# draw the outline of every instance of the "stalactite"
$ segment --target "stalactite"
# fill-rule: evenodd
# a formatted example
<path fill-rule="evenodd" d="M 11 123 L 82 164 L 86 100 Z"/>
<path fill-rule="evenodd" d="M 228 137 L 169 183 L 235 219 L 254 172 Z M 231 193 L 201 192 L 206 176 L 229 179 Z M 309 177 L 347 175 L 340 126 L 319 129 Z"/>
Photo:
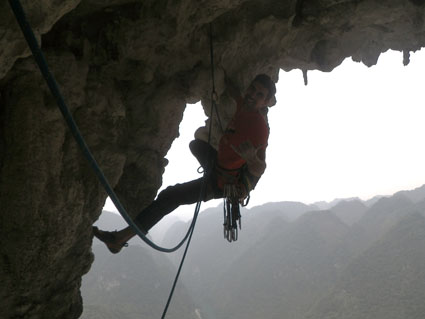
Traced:
<path fill-rule="evenodd" d="M 407 66 L 410 62 L 410 51 L 408 50 L 403 50 L 403 62 L 404 66 Z"/>
<path fill-rule="evenodd" d="M 308 84 L 308 81 L 307 70 L 303 69 L 302 71 L 303 75 L 303 78 L 305 86 L 309 85 Z"/>

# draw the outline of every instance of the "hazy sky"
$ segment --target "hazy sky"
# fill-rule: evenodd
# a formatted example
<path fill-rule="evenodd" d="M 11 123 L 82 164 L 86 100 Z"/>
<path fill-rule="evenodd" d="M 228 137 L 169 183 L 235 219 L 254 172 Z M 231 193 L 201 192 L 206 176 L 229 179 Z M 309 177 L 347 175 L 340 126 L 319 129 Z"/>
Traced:
<path fill-rule="evenodd" d="M 270 136 L 267 151 L 267 170 L 251 195 L 250 207 L 272 201 L 297 201 L 308 203 L 324 200 L 329 202 L 335 198 L 356 197 L 368 199 L 376 195 L 390 195 L 399 190 L 412 189 L 425 184 L 425 150 L 424 146 L 425 132 L 425 94 L 423 89 L 425 81 L 425 50 L 411 54 L 411 63 L 405 67 L 402 62 L 402 53 L 390 51 L 381 55 L 377 65 L 369 68 L 348 58 L 330 73 L 308 71 L 308 86 L 304 86 L 301 70 L 281 71 L 277 85 L 277 104 L 269 111 Z M 163 178 L 163 187 L 201 177 L 196 171 L 199 165 L 190 152 L 188 145 L 195 131 L 206 119 L 200 104 L 187 106 L 180 128 L 180 136 L 173 144 L 167 156 L 170 162 Z M 186 219 L 193 214 L 194 205 L 181 207 L 174 213 Z M 223 200 L 215 200 L 202 204 L 202 208 L 220 205 Z M 108 202 L 105 209 L 114 210 Z"/>

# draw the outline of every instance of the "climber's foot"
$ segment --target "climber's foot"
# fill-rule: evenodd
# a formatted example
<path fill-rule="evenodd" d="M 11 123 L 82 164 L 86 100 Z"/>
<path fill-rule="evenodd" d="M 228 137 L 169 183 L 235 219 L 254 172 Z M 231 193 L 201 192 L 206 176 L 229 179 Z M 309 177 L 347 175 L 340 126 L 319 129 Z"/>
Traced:
<path fill-rule="evenodd" d="M 117 236 L 117 232 L 112 232 L 99 230 L 96 226 L 92 226 L 94 236 L 100 240 L 100 241 L 104 242 L 107 247 L 111 253 L 116 254 L 120 252 L 123 247 L 127 247 L 129 243 L 122 243 L 118 242 Z"/>

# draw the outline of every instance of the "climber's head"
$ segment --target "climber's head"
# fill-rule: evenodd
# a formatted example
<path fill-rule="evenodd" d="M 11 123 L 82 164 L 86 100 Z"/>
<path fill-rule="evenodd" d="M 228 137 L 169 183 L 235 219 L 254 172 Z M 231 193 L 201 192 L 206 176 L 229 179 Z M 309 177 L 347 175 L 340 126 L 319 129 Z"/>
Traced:
<path fill-rule="evenodd" d="M 268 75 L 264 74 L 258 74 L 254 79 L 246 90 L 244 98 L 244 103 L 248 108 L 257 110 L 265 108 L 265 107 L 274 105 L 275 101 L 274 97 L 276 92 L 276 88 L 274 83 Z"/>

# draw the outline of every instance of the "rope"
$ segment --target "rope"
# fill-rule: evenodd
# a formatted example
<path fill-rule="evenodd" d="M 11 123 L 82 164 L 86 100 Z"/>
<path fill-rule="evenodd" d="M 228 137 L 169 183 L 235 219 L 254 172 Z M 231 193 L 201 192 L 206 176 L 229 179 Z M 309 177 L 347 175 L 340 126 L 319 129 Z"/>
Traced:
<path fill-rule="evenodd" d="M 209 26 L 210 49 L 210 58 L 211 72 L 212 84 L 211 99 L 213 106 L 210 113 L 211 117 L 210 122 L 211 123 L 213 119 L 212 118 L 213 114 L 213 109 L 215 109 L 216 114 L 219 125 L 220 128 L 222 133 L 224 133 L 224 131 L 218 111 L 217 105 L 217 101 L 218 97 L 215 88 L 214 60 L 213 59 L 214 54 L 213 43 L 213 36 L 212 23 L 210 23 Z M 211 124 L 210 124 L 209 131 L 208 143 L 210 143 L 211 129 Z"/>
<path fill-rule="evenodd" d="M 205 170 L 199 199 L 196 205 L 193 219 L 189 228 L 183 239 L 178 245 L 173 248 L 165 248 L 158 246 L 147 238 L 146 236 L 132 220 L 119 200 L 84 140 L 62 95 L 55 80 L 48 67 L 47 63 L 30 26 L 25 16 L 25 14 L 19 0 L 9 0 L 10 5 L 20 26 L 23 33 L 42 74 L 52 94 L 55 98 L 58 106 L 76 141 L 98 178 L 100 182 L 122 216 L 126 221 L 134 230 L 139 237 L 150 246 L 158 251 L 167 252 L 173 252 L 180 248 L 188 238 L 186 247 L 181 261 L 168 299 L 161 318 L 164 319 L 174 293 L 175 288 L 183 266 L 191 240 L 206 188 L 206 182 L 211 171 L 210 169 Z M 216 106 L 215 102 L 217 95 L 215 90 L 214 71 L 213 53 L 212 32 L 212 27 L 210 23 L 210 41 L 212 89 L 211 122 L 213 115 L 213 110 Z M 212 125 L 210 122 L 208 141 L 210 143 Z"/>
<path fill-rule="evenodd" d="M 191 230 L 185 249 L 182 258 L 176 275 L 166 304 L 161 319 L 164 319 L 166 314 L 175 290 L 176 286 L 178 280 L 184 263 L 189 246 L 191 241 L 194 230 L 194 226 Z M 199 213 L 202 200 L 202 196 L 205 192 L 206 186 L 206 182 L 205 182 L 207 179 L 205 175 L 208 174 L 210 173 L 206 173 L 206 174 L 204 174 L 204 180 L 202 184 L 201 190 L 200 197 L 196 205 L 195 212 L 195 214 L 193 218 L 195 223 Z"/>
<path fill-rule="evenodd" d="M 43 76 L 52 94 L 56 100 L 58 106 L 73 136 L 95 173 L 100 182 L 123 218 L 134 230 L 139 237 L 146 243 L 153 248 L 159 251 L 168 253 L 176 251 L 182 246 L 189 236 L 194 227 L 196 219 L 195 215 L 186 234 L 180 243 L 172 248 L 164 248 L 157 245 L 150 240 L 146 236 L 133 221 L 125 209 L 122 205 L 88 147 L 78 128 L 68 107 L 65 102 L 56 82 L 48 67 L 46 60 L 38 44 L 31 27 L 26 19 L 25 14 L 19 0 L 8 0 L 12 9 L 29 46 Z M 195 211 L 196 216 L 199 212 Z"/>
<path fill-rule="evenodd" d="M 194 230 L 195 223 L 198 216 L 203 196 L 206 190 L 206 183 L 212 170 L 212 167 L 207 167 L 204 171 L 204 177 L 202 185 L 199 199 L 196 205 L 193 223 L 187 244 L 182 257 L 173 285 L 168 299 L 162 315 L 161 319 L 164 319 L 166 314 L 173 295 L 179 277 L 183 266 L 192 237 Z M 217 96 L 215 89 L 214 64 L 213 55 L 213 44 L 212 27 L 212 23 L 210 23 L 210 55 L 212 87 L 212 92 L 211 115 L 208 138 L 208 145 L 211 141 L 211 134 L 213 117 L 213 113 L 214 107 L 217 112 L 217 109 L 215 101 Z M 211 150 L 209 147 L 207 157 L 209 159 L 211 154 Z"/>
<path fill-rule="evenodd" d="M 180 248 L 188 238 L 186 247 L 166 305 L 161 318 L 164 319 L 169 306 L 189 247 L 206 188 L 206 181 L 211 171 L 209 169 L 204 172 L 204 177 L 198 202 L 197 202 L 192 222 L 186 234 L 181 242 L 173 248 L 165 248 L 158 246 L 147 238 L 145 234 L 141 231 L 133 221 L 124 208 L 113 190 L 103 172 L 97 163 L 80 132 L 67 105 L 66 104 L 55 80 L 49 69 L 45 58 L 38 44 L 31 27 L 26 19 L 25 14 L 19 0 L 9 0 L 10 5 L 42 74 L 52 94 L 56 100 L 58 106 L 77 143 L 97 176 L 100 182 L 122 216 L 126 221 L 143 241 L 156 250 L 164 252 L 173 252 Z M 213 47 L 212 38 L 212 27 L 210 23 L 211 68 L 212 72 L 212 84 L 213 88 L 212 92 L 211 121 L 213 114 L 213 108 L 216 106 L 215 101 L 216 97 L 214 77 Z M 210 144 L 211 132 L 211 124 L 210 122 L 208 141 Z"/>

